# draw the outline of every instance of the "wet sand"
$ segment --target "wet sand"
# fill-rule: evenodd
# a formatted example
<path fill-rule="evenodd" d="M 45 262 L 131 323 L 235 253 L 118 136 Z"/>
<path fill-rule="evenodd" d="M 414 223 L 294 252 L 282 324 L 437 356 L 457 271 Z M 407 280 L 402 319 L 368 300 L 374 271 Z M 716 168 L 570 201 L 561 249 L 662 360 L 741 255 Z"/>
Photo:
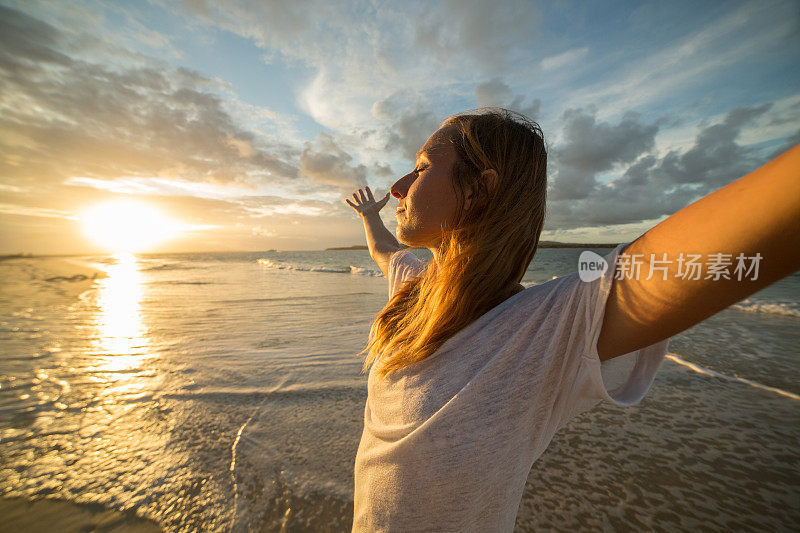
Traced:
<path fill-rule="evenodd" d="M 90 289 L 97 280 L 107 276 L 104 272 L 78 260 L 68 257 L 46 256 L 34 256 L 30 257 L 11 257 L 0 260 L 0 275 L 4 281 L 0 288 L 0 295 L 6 298 L 27 303 L 30 307 L 52 305 L 73 300 L 84 291 Z M 13 275 L 6 275 L 6 272 L 13 272 Z"/>
<path fill-rule="evenodd" d="M 70 503 L 57 500 L 38 500 L 33 502 L 20 499 L 0 499 L 0 533 L 13 532 L 43 533 L 57 531 L 65 533 L 78 532 L 135 533 L 153 533 L 163 531 L 155 522 L 135 516 L 134 512 L 122 512 L 110 510 L 100 505 Z"/>
<path fill-rule="evenodd" d="M 112 511 L 100 505 L 78 504 L 55 500 L 0 499 L 0 532 L 48 532 L 52 531 L 75 532 L 101 531 L 106 532 L 148 532 L 161 530 L 153 521 L 137 518 L 134 514 Z M 31 307 L 48 306 L 71 300 L 92 287 L 96 280 L 105 277 L 105 273 L 79 261 L 64 257 L 42 256 L 25 257 L 5 257 L 0 260 L 0 272 L 13 269 L 15 276 L 3 276 L 4 283 L 0 287 L 0 293 L 7 298 L 15 298 Z"/>

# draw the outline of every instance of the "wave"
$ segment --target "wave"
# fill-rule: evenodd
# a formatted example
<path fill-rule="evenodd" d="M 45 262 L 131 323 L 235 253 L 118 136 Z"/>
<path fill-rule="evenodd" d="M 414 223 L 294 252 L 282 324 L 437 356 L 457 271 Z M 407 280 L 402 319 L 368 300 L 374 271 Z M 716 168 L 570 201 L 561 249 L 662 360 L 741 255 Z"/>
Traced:
<path fill-rule="evenodd" d="M 151 282 L 153 284 L 181 285 L 209 285 L 213 282 L 201 281 L 190 281 L 168 280 L 159 281 Z"/>
<path fill-rule="evenodd" d="M 222 304 L 240 304 L 264 302 L 283 301 L 303 301 L 308 300 L 315 301 L 319 301 L 322 297 L 318 295 L 312 296 L 295 296 L 277 297 L 255 298 L 232 299 L 216 300 L 213 303 Z M 324 296 L 328 299 L 333 298 L 340 298 L 352 296 L 357 296 L 374 295 L 374 292 L 353 292 Z"/>
<path fill-rule="evenodd" d="M 800 318 L 800 303 L 792 301 L 753 301 L 746 299 L 741 302 L 731 306 L 731 309 L 747 312 L 765 313 L 796 317 Z"/>
<path fill-rule="evenodd" d="M 174 270 L 183 270 L 194 269 L 198 267 L 186 265 L 178 263 L 163 263 L 158 265 L 148 266 L 141 269 L 143 271 L 151 271 Z"/>
<path fill-rule="evenodd" d="M 48 282 L 57 282 L 64 281 L 71 282 L 92 280 L 96 279 L 99 273 L 95 272 L 92 277 L 90 277 L 84 274 L 76 274 L 72 276 L 58 276 L 47 278 L 43 281 Z"/>
<path fill-rule="evenodd" d="M 372 277 L 383 277 L 382 273 L 378 271 L 351 265 L 347 267 L 335 268 L 337 267 L 320 267 L 281 263 L 277 263 L 268 259 L 261 258 L 257 260 L 260 265 L 270 268 L 282 270 L 289 270 L 309 272 L 316 272 L 340 274 L 347 274 L 360 275 Z"/>
<path fill-rule="evenodd" d="M 710 369 L 685 360 L 673 353 L 667 353 L 666 358 L 689 368 L 698 373 L 722 379 L 727 381 L 743 383 L 753 387 L 768 391 L 800 401 L 800 395 L 774 387 L 766 385 L 744 378 L 736 376 L 732 376 L 719 372 Z"/>
<path fill-rule="evenodd" d="M 199 390 L 194 390 L 195 386 L 185 387 L 169 392 L 162 393 L 159 397 L 180 400 L 222 402 L 241 404 L 251 401 L 262 402 L 268 399 L 295 399 L 325 397 L 355 397 L 360 398 L 365 392 L 361 385 L 336 384 L 323 386 L 306 384 L 296 384 L 286 385 L 286 379 L 278 385 L 267 389 L 261 388 L 216 389 L 210 388 Z"/>

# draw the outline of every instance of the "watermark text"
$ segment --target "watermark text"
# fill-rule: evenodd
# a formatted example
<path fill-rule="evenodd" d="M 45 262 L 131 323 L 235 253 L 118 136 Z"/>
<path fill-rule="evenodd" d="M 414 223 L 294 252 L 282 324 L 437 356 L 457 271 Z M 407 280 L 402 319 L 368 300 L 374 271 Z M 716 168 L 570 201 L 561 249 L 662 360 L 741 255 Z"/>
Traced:
<path fill-rule="evenodd" d="M 760 264 L 763 258 L 759 252 L 752 255 L 723 253 L 691 254 L 681 252 L 677 257 L 668 258 L 667 253 L 657 254 L 635 254 L 621 253 L 617 258 L 614 279 L 621 280 L 626 279 L 643 280 L 660 279 L 665 281 L 671 277 L 686 280 L 735 280 L 739 281 L 748 280 L 754 281 L 758 279 Z M 607 262 L 602 256 L 590 251 L 585 251 L 580 254 L 578 269 L 581 280 L 589 282 L 599 278 L 608 270 Z"/>

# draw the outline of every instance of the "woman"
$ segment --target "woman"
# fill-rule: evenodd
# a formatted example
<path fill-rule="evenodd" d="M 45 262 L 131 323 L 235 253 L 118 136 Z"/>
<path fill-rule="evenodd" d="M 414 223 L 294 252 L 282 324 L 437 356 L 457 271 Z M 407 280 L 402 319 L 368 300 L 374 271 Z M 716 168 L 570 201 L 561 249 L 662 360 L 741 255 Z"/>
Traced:
<path fill-rule="evenodd" d="M 666 352 L 668 338 L 800 268 L 800 145 L 759 169 L 679 211 L 631 243 L 620 245 L 604 259 L 609 267 L 594 281 L 583 281 L 577 273 L 526 289 L 519 284 L 536 250 L 545 215 L 546 153 L 540 128 L 523 117 L 498 108 L 450 117 L 428 140 L 418 154 L 416 168 L 390 187 L 398 201 L 396 238 L 384 227 L 378 214 L 390 195 L 376 202 L 368 187 L 346 202 L 363 217 L 370 254 L 389 280 L 390 300 L 373 323 L 365 366 L 369 372 L 364 428 L 356 459 L 354 531 L 511 531 L 529 471 L 559 428 L 604 399 L 618 405 L 635 405 L 645 395 Z M 687 258 L 699 256 L 715 263 L 699 276 L 687 275 Z M 421 262 L 400 244 L 428 248 L 434 255 L 429 265 Z M 731 263 L 726 276 L 720 273 L 721 260 Z"/>

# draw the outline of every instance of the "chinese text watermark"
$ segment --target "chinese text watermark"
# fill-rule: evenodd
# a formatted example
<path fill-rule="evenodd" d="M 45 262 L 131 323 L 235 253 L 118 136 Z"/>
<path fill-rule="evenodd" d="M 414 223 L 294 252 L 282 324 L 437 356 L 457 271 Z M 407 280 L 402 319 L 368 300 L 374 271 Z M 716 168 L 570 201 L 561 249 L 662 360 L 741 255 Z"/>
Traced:
<path fill-rule="evenodd" d="M 682 252 L 676 257 L 668 258 L 666 253 L 658 254 L 635 254 L 621 253 L 617 258 L 613 277 L 618 280 L 627 279 L 643 280 L 660 279 L 666 281 L 669 277 L 686 280 L 757 280 L 759 272 L 759 266 L 763 258 L 760 253 L 750 256 L 740 253 L 736 255 L 728 253 L 688 254 Z M 582 281 L 590 282 L 602 276 L 608 269 L 607 261 L 601 256 L 591 251 L 583 251 L 579 258 L 579 275 Z"/>

